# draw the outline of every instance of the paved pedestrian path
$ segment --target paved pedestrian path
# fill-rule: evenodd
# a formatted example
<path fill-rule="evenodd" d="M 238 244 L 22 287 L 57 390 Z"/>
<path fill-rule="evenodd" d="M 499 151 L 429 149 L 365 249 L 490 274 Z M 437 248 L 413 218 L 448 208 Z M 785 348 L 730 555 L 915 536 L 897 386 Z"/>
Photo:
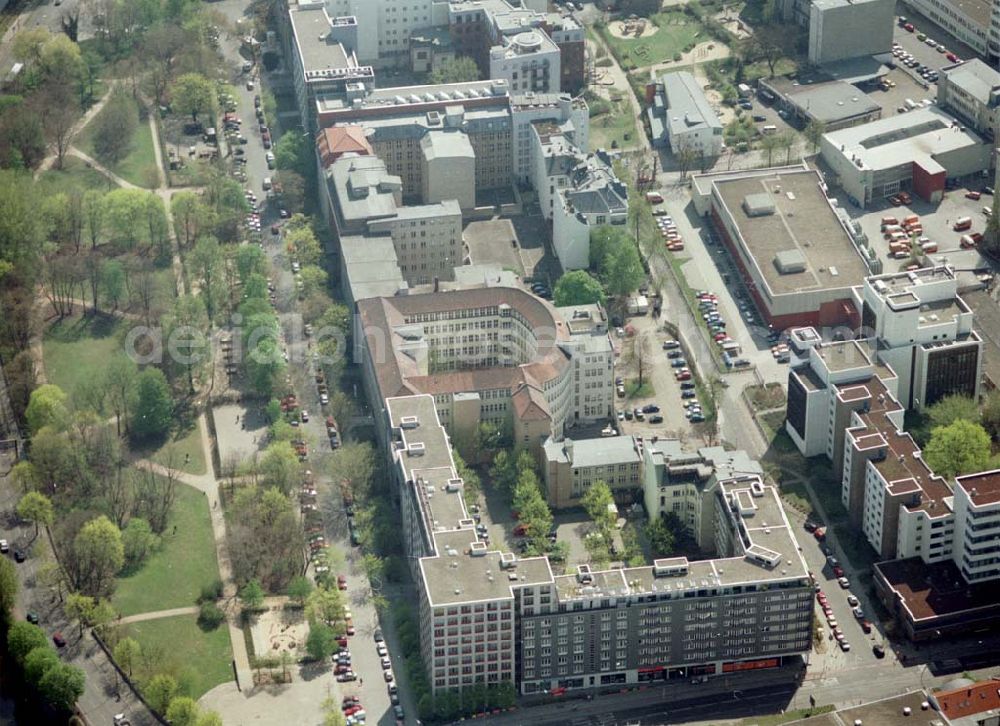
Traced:
<path fill-rule="evenodd" d="M 125 624 L 185 615 L 196 615 L 199 610 L 196 605 L 165 610 L 140 613 L 121 618 L 120 623 Z"/>

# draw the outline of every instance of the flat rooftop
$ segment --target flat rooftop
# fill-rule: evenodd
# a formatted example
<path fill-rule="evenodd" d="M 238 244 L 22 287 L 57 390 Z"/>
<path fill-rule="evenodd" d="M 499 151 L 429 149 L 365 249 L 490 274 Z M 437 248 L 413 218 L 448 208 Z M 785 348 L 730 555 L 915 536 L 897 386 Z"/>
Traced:
<path fill-rule="evenodd" d="M 996 582 L 968 584 L 953 561 L 949 560 L 927 565 L 918 557 L 905 559 L 881 562 L 874 565 L 878 576 L 894 591 L 915 622 L 946 616 L 954 616 L 969 611 L 990 609 L 1000 612 L 1000 602 L 996 597 Z"/>
<path fill-rule="evenodd" d="M 715 181 L 715 190 L 736 226 L 744 246 L 771 292 L 776 295 L 815 292 L 827 289 L 847 288 L 860 284 L 868 272 L 867 268 L 820 186 L 821 180 L 817 172 L 812 170 L 791 170 L 767 176 L 752 175 Z M 770 196 L 774 209 L 773 213 L 750 217 L 743 205 L 747 196 L 762 195 Z M 782 274 L 777 267 L 778 257 L 784 254 L 796 255 L 803 265 L 801 271 Z"/>
<path fill-rule="evenodd" d="M 857 707 L 838 710 L 836 714 L 845 726 L 857 723 L 887 726 L 934 726 L 941 723 L 940 713 L 931 708 L 923 709 L 921 705 L 929 699 L 922 691 L 912 691 L 905 694 L 863 704 Z M 909 715 L 904 714 L 904 709 L 909 709 Z"/>
<path fill-rule="evenodd" d="M 994 470 L 956 477 L 956 484 L 966 492 L 974 505 L 979 506 L 994 505 L 1000 503 L 1000 470 Z"/>
<path fill-rule="evenodd" d="M 895 115 L 862 125 L 830 132 L 824 137 L 836 152 L 854 161 L 855 165 L 864 170 L 879 170 L 892 168 L 913 161 L 929 172 L 944 171 L 933 156 L 973 146 L 983 145 L 983 139 L 957 122 L 954 118 L 932 105 L 903 114 Z"/>
<path fill-rule="evenodd" d="M 305 73 L 318 70 L 354 68 L 358 65 L 353 56 L 348 54 L 340 43 L 327 40 L 331 25 L 331 20 L 323 3 L 303 2 L 289 2 L 289 14 L 292 30 Z"/>
<path fill-rule="evenodd" d="M 701 86 L 691 73 L 684 70 L 666 74 L 661 78 L 667 103 L 666 114 L 666 122 L 674 134 L 692 130 L 706 128 L 721 128 L 722 124 L 716 112 L 709 103 Z"/>
<path fill-rule="evenodd" d="M 318 112 L 347 111 L 398 107 L 403 111 L 408 106 L 419 106 L 424 104 L 457 103 L 478 99 L 497 99 L 498 103 L 509 104 L 509 89 L 505 79 L 464 82 L 460 83 L 407 86 L 374 89 L 362 98 L 349 102 L 340 95 L 322 95 L 317 98 Z"/>
<path fill-rule="evenodd" d="M 855 86 L 843 81 L 830 81 L 821 83 L 801 84 L 779 79 L 768 80 L 768 84 L 783 94 L 803 113 L 809 117 L 830 124 L 869 114 L 879 110 L 880 106 Z M 847 5 L 847 0 L 814 0 L 814 6 L 823 2 Z"/>
<path fill-rule="evenodd" d="M 993 96 L 1000 88 L 1000 73 L 978 58 L 972 58 L 958 65 L 955 65 L 942 69 L 942 75 L 946 77 L 948 83 L 955 85 L 980 102 L 988 104 Z"/>
<path fill-rule="evenodd" d="M 990 0 L 949 0 L 948 4 L 967 16 L 977 24 L 984 30 L 988 29 L 991 21 L 991 4 Z"/>
<path fill-rule="evenodd" d="M 864 347 L 856 340 L 850 339 L 843 341 L 838 341 L 822 344 L 814 348 L 817 356 L 823 360 L 830 371 L 837 372 L 859 368 L 871 367 L 871 361 Z"/>

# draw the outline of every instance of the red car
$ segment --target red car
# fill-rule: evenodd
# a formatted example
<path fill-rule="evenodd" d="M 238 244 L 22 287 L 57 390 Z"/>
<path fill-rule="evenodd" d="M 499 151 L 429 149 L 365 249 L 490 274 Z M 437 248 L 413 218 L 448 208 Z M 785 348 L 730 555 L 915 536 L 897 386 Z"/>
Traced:
<path fill-rule="evenodd" d="M 676 374 L 676 379 L 679 381 L 687 381 L 691 379 L 691 373 L 687 369 Z"/>
<path fill-rule="evenodd" d="M 903 27 L 905 28 L 904 29 L 911 33 L 915 32 L 915 28 L 913 24 L 911 23 L 906 23 Z"/>
<path fill-rule="evenodd" d="M 351 636 L 355 635 L 356 631 L 354 626 L 352 624 L 348 625 L 346 629 L 347 635 Z"/>
<path fill-rule="evenodd" d="M 861 627 L 864 633 L 869 634 L 872 632 L 872 624 L 866 620 L 861 621 Z"/>
<path fill-rule="evenodd" d="M 979 200 L 981 197 L 981 192 L 977 191 L 966 191 L 965 197 L 972 200 Z"/>
<path fill-rule="evenodd" d="M 64 637 L 61 632 L 57 632 L 53 634 L 52 639 L 57 648 L 61 648 L 65 647 L 67 643 Z"/>
<path fill-rule="evenodd" d="M 348 644 L 347 636 L 341 634 L 336 640 L 337 644 L 342 648 L 346 648 Z"/>
<path fill-rule="evenodd" d="M 343 664 L 337 664 L 334 668 L 334 674 L 337 675 L 351 671 L 351 666 Z"/>
<path fill-rule="evenodd" d="M 347 590 L 347 581 L 346 576 L 341 574 L 337 578 L 338 590 Z"/>
<path fill-rule="evenodd" d="M 816 540 L 821 542 L 826 539 L 826 529 L 823 527 L 819 527 L 813 532 L 813 536 L 814 536 Z"/>
<path fill-rule="evenodd" d="M 363 710 L 361 705 L 358 703 L 348 707 L 348 708 L 344 710 L 344 716 L 351 716 L 359 711 Z"/>
<path fill-rule="evenodd" d="M 836 578 L 844 577 L 844 572 L 843 568 L 838 565 L 832 568 L 833 573 Z"/>
<path fill-rule="evenodd" d="M 946 56 L 948 60 L 954 63 L 956 63 L 960 60 L 958 56 L 952 52 L 947 52 Z"/>

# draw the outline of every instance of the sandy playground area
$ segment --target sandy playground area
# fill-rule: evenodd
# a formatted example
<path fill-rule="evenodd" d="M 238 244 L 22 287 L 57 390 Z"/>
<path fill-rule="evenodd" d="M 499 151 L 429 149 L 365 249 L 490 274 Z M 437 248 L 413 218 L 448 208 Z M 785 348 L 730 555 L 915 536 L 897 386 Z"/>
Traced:
<path fill-rule="evenodd" d="M 608 25 L 608 29 L 614 37 L 622 39 L 636 39 L 647 38 L 656 34 L 659 29 L 657 25 L 651 21 L 646 19 L 641 18 L 639 19 L 629 19 L 621 21 L 613 21 Z"/>

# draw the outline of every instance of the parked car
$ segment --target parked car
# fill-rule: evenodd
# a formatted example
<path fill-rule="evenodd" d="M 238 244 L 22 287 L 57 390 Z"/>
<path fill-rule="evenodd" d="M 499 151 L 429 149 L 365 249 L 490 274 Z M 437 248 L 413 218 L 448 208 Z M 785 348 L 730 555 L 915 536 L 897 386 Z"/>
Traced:
<path fill-rule="evenodd" d="M 52 638 L 53 642 L 57 648 L 62 648 L 66 646 L 67 642 L 62 633 L 58 631 L 53 634 Z"/>
<path fill-rule="evenodd" d="M 662 415 L 657 414 L 650 417 L 649 423 L 654 424 L 662 424 L 664 420 Z"/>
<path fill-rule="evenodd" d="M 873 645 L 872 650 L 875 657 L 881 659 L 885 657 L 885 649 L 883 645 L 877 643 Z"/>

